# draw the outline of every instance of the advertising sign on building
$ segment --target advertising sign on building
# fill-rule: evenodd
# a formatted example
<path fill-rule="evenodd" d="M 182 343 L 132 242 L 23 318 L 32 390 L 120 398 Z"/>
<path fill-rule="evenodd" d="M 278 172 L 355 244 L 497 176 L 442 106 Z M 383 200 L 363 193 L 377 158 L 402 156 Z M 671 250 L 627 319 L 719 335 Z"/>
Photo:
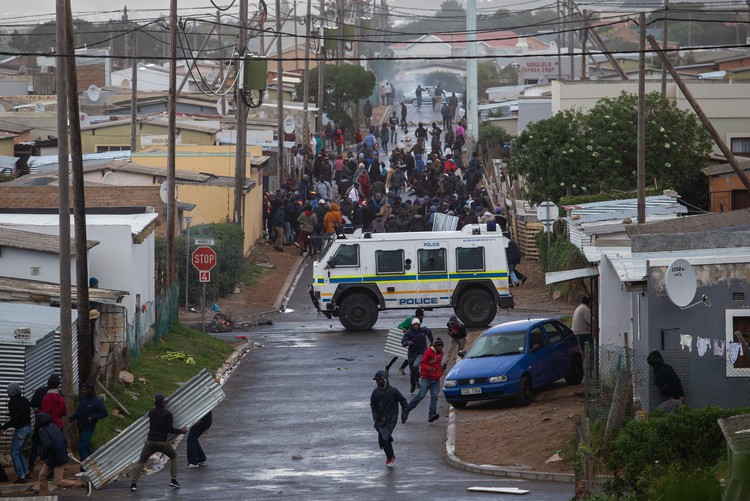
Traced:
<path fill-rule="evenodd" d="M 168 134 L 162 135 L 141 135 L 141 147 L 154 146 L 164 146 L 168 145 Z M 182 144 L 181 139 L 181 135 L 176 135 L 176 144 Z"/>

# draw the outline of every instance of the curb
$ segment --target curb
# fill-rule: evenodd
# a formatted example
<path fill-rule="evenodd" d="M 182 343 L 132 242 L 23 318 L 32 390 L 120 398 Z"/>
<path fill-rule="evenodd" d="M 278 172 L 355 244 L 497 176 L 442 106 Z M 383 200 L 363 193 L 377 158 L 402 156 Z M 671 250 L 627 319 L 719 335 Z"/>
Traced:
<path fill-rule="evenodd" d="M 445 459 L 447 464 L 458 469 L 471 472 L 502 477 L 528 480 L 572 483 L 576 482 L 573 474 L 555 473 L 550 473 L 501 467 L 490 465 L 478 465 L 466 462 L 455 455 L 455 448 L 457 411 L 451 407 L 449 414 L 446 443 L 446 452 Z"/>
<path fill-rule="evenodd" d="M 304 262 L 304 257 L 299 257 L 290 271 L 273 305 L 273 312 L 278 312 L 284 308 L 286 302 L 293 292 L 304 268 L 301 266 Z"/>

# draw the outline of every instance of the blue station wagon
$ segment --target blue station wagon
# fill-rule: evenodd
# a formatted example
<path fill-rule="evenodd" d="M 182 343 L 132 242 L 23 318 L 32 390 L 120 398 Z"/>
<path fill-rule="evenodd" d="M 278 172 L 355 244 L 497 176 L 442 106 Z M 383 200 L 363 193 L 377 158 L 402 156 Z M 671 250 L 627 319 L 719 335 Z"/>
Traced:
<path fill-rule="evenodd" d="M 527 405 L 533 401 L 534 389 L 564 378 L 568 384 L 577 385 L 583 380 L 583 364 L 582 353 L 577 338 L 565 324 L 554 318 L 513 321 L 490 328 L 479 336 L 465 355 L 445 377 L 443 392 L 447 401 L 455 408 L 464 408 L 468 402 L 512 397 L 517 398 L 520 404 Z"/>

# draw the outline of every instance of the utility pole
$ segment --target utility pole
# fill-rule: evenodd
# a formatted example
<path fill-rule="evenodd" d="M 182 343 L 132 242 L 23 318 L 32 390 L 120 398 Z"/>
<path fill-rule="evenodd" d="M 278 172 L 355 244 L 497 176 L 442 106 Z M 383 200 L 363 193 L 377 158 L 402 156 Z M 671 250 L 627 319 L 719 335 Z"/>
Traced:
<path fill-rule="evenodd" d="M 305 54 L 304 69 L 303 92 L 303 135 L 302 142 L 303 146 L 307 146 L 309 143 L 309 123 L 308 114 L 309 92 L 310 83 L 309 78 L 310 52 L 311 16 L 312 0 L 307 0 L 307 6 L 305 28 Z"/>
<path fill-rule="evenodd" d="M 218 82 L 224 82 L 224 69 L 225 63 L 221 56 L 223 56 L 222 52 L 223 44 L 223 40 L 221 28 L 221 11 L 217 9 L 216 14 L 218 45 L 219 65 Z M 222 117 L 227 114 L 226 105 L 226 99 L 223 95 L 220 98 L 220 112 Z"/>
<path fill-rule="evenodd" d="M 233 222 L 242 226 L 243 222 L 242 203 L 242 197 L 246 166 L 246 149 L 247 115 L 248 111 L 244 96 L 244 82 L 236 91 L 235 105 L 236 129 L 235 181 L 234 194 Z M 241 0 L 239 10 L 240 19 L 238 47 L 240 62 L 237 66 L 236 79 L 243 78 L 244 57 L 246 53 L 248 12 L 247 0 Z"/>
<path fill-rule="evenodd" d="M 664 9 L 663 32 L 663 47 L 664 49 L 668 48 L 668 12 L 669 0 L 664 0 Z M 661 86 L 661 92 L 662 96 L 666 97 L 667 71 L 666 66 L 662 65 Z"/>
<path fill-rule="evenodd" d="M 67 60 L 66 41 L 67 37 L 66 30 L 67 23 L 57 21 L 56 26 L 56 71 L 58 156 L 58 168 L 59 232 L 60 314 L 60 344 L 63 393 L 67 408 L 73 408 L 73 373 L 74 369 L 72 347 L 71 263 L 70 216 L 68 146 L 66 70 Z M 63 21 L 67 15 L 67 0 L 56 0 L 56 18 Z"/>
<path fill-rule="evenodd" d="M 558 80 L 562 80 L 562 67 L 561 46 L 562 42 L 561 31 L 561 20 L 560 22 L 561 15 L 560 0 L 556 0 L 557 14 L 557 32 L 556 36 L 557 50 L 558 74 Z"/>
<path fill-rule="evenodd" d="M 81 136 L 80 130 L 79 109 L 75 52 L 73 42 L 73 27 L 70 0 L 66 0 L 66 41 L 67 110 L 69 121 L 70 152 L 72 159 L 72 171 L 76 257 L 76 269 L 78 354 L 79 377 L 81 381 L 88 379 L 92 372 L 93 342 L 91 334 L 89 316 L 87 236 Z"/>
<path fill-rule="evenodd" d="M 586 49 L 588 34 L 588 14 L 586 9 L 583 10 L 582 31 L 582 40 L 581 44 L 582 48 L 581 60 L 582 64 L 581 73 L 581 79 L 582 81 L 587 79 Z"/>
<path fill-rule="evenodd" d="M 336 0 L 336 8 L 338 20 L 337 21 L 338 34 L 339 38 L 337 46 L 337 56 L 336 65 L 339 66 L 342 64 L 342 60 L 345 54 L 345 40 L 344 33 L 345 29 L 344 26 L 345 22 L 344 9 L 344 4 L 343 0 Z"/>
<path fill-rule="evenodd" d="M 169 23 L 170 33 L 170 59 L 168 105 L 168 141 L 167 164 L 167 213 L 166 244 L 166 256 L 167 270 L 166 293 L 171 287 L 172 283 L 176 281 L 175 243 L 176 233 L 176 181 L 175 177 L 176 165 L 176 81 L 177 59 L 177 0 L 170 0 L 170 19 Z"/>
<path fill-rule="evenodd" d="M 467 60 L 466 64 L 467 86 L 467 125 L 466 129 L 467 143 L 467 156 L 470 161 L 472 151 L 477 151 L 477 146 L 479 126 L 477 102 L 478 95 L 477 84 L 477 78 L 476 15 L 476 0 L 468 0 L 467 4 L 466 19 Z"/>
<path fill-rule="evenodd" d="M 131 140 L 130 145 L 131 152 L 135 152 L 137 144 L 136 138 L 137 134 L 137 114 L 138 110 L 137 89 L 138 66 L 137 61 L 136 39 L 135 30 L 131 32 L 131 61 L 132 65 L 131 80 Z"/>
<path fill-rule="evenodd" d="M 575 67 L 574 60 L 575 62 L 574 49 L 574 36 L 573 31 L 574 15 L 573 0 L 569 0 L 568 5 L 568 17 L 569 21 L 568 42 L 568 50 L 570 62 L 570 72 L 571 80 L 575 80 Z"/>
<path fill-rule="evenodd" d="M 276 42 L 277 66 L 277 144 L 278 151 L 277 164 L 277 186 L 281 186 L 283 182 L 282 174 L 284 171 L 284 137 L 285 133 L 283 124 L 284 120 L 283 72 L 282 47 L 281 22 L 281 5 L 280 0 L 276 0 L 276 28 L 277 38 Z"/>
<path fill-rule="evenodd" d="M 645 53 L 646 31 L 646 14 L 642 11 L 639 15 L 639 71 L 638 94 L 637 133 L 637 223 L 640 225 L 646 223 L 645 204 L 645 165 L 646 161 L 645 150 Z"/>
<path fill-rule="evenodd" d="M 324 39 L 325 12 L 324 9 L 324 0 L 320 0 L 319 6 L 320 20 L 319 34 L 320 38 L 319 43 L 319 52 L 317 64 L 318 72 L 318 84 L 317 101 L 318 111 L 316 117 L 316 129 L 319 133 L 324 128 L 322 123 L 324 92 L 325 74 L 325 48 L 323 47 Z"/>

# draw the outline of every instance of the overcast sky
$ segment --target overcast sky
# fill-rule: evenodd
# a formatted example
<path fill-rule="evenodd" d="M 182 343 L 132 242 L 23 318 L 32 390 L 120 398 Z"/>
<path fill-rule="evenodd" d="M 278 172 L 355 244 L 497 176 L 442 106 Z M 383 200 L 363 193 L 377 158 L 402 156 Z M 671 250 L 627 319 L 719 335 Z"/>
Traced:
<path fill-rule="evenodd" d="M 121 18 L 123 7 L 127 6 L 130 20 L 151 19 L 158 17 L 160 13 L 168 13 L 170 0 L 71 0 L 73 12 L 78 17 L 93 21 Z M 54 19 L 56 0 L 0 0 L 0 24 L 35 24 L 39 22 Z M 543 6 L 555 5 L 555 0 L 477 0 L 477 7 L 480 12 L 491 10 L 496 6 L 512 10 L 536 8 Z M 186 16 L 204 14 L 215 14 L 216 10 L 209 0 L 177 0 L 179 15 Z M 389 0 L 390 5 L 399 6 L 437 8 L 444 0 Z M 588 0 L 579 0 L 578 3 L 593 10 L 601 10 L 602 6 L 610 10 L 620 0 L 599 0 L 595 2 Z M 632 6 L 658 5 L 662 4 L 662 0 L 621 0 Z M 707 4 L 718 1 L 724 8 L 735 3 L 745 9 L 745 0 L 703 0 Z M 222 7 L 230 5 L 233 0 L 213 0 L 216 4 Z M 305 0 L 297 0 L 298 14 L 303 15 Z M 257 9 L 258 0 L 250 0 L 250 15 Z M 275 0 L 266 0 L 271 14 L 275 9 Z M 237 14 L 239 4 L 235 3 L 230 12 Z M 313 0 L 314 7 L 318 4 L 318 0 Z M 464 6 L 466 0 L 459 0 Z M 287 0 L 291 4 L 295 0 Z M 593 3 L 600 4 L 598 8 Z"/>

